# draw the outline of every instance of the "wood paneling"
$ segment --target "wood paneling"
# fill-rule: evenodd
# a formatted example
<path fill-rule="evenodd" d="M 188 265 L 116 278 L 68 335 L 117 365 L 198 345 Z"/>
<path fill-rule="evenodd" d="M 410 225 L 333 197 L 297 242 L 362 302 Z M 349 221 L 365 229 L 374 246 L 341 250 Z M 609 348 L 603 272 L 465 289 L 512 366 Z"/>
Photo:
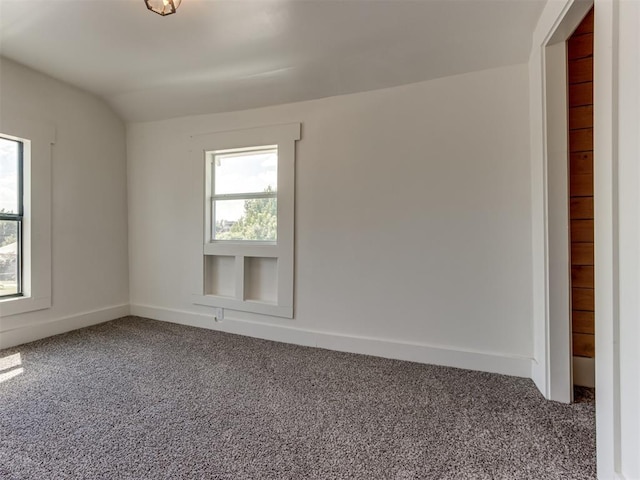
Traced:
<path fill-rule="evenodd" d="M 576 265 L 571 267 L 571 277 L 572 287 L 577 287 L 588 288 L 593 289 L 594 283 L 594 266 Z"/>
<path fill-rule="evenodd" d="M 580 311 L 575 311 L 572 315 L 572 327 L 573 333 L 591 334 L 592 336 L 595 332 L 594 325 L 594 312 Z"/>
<path fill-rule="evenodd" d="M 595 355 L 595 336 L 592 334 L 585 334 L 575 333 L 572 335 L 573 339 L 573 349 L 574 355 L 588 357 L 593 358 Z"/>
<path fill-rule="evenodd" d="M 578 197 L 570 199 L 570 215 L 571 219 L 593 219 L 594 215 L 593 197 L 592 196 L 588 197 Z"/>
<path fill-rule="evenodd" d="M 594 311 L 594 288 L 572 288 L 572 306 L 573 310 L 588 311 Z"/>
<path fill-rule="evenodd" d="M 594 243 L 594 220 L 588 220 L 584 219 L 582 220 L 571 220 L 571 226 L 570 230 L 572 243 L 583 243 L 585 242 L 590 243 Z"/>
<path fill-rule="evenodd" d="M 569 118 L 571 129 L 593 128 L 593 105 L 585 105 L 583 106 L 579 106 L 573 107 L 569 109 Z"/>
<path fill-rule="evenodd" d="M 581 243 L 573 242 L 571 245 L 571 261 L 572 265 L 594 265 L 594 243 Z"/>
<path fill-rule="evenodd" d="M 570 197 L 593 197 L 593 174 L 572 175 L 570 177 Z"/>
<path fill-rule="evenodd" d="M 593 33 L 589 33 L 589 34 L 574 36 L 568 40 L 568 60 L 574 60 L 587 57 L 592 57 L 593 53 Z"/>
<path fill-rule="evenodd" d="M 568 72 L 568 127 L 570 156 L 569 161 L 569 174 L 571 262 L 571 291 L 573 346 L 573 354 L 577 356 L 593 357 L 595 353 L 594 304 L 594 248 L 593 149 L 593 8 L 567 42 Z"/>
<path fill-rule="evenodd" d="M 570 147 L 570 151 L 574 153 L 582 151 L 593 151 L 593 128 L 583 128 L 576 130 L 570 130 L 569 135 Z"/>
<path fill-rule="evenodd" d="M 575 84 L 569 86 L 569 106 L 572 107 L 586 105 L 593 105 L 593 82 L 584 82 L 586 83 Z"/>
<path fill-rule="evenodd" d="M 569 71 L 568 73 L 569 83 L 572 84 L 587 82 L 593 82 L 593 58 L 591 57 L 589 58 L 584 58 L 576 60 L 569 61 Z"/>
<path fill-rule="evenodd" d="M 594 12 L 593 7 L 590 11 L 581 22 L 572 35 L 574 37 L 585 34 L 592 33 L 594 32 Z"/>
<path fill-rule="evenodd" d="M 585 152 L 578 152 L 570 154 L 570 171 L 572 175 L 581 174 L 593 174 L 593 151 L 587 151 Z"/>

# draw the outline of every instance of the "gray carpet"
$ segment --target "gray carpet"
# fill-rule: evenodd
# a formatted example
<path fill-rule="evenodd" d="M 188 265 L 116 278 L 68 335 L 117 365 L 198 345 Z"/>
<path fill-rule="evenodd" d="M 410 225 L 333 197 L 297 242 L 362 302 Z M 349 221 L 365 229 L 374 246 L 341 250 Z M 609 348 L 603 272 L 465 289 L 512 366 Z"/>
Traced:
<path fill-rule="evenodd" d="M 0 479 L 396 479 L 595 479 L 595 447 L 594 402 L 589 390 L 578 404 L 564 405 L 545 401 L 530 380 L 294 346 L 131 317 L 2 351 L 0 359 L 20 352 L 24 373 L 0 383 Z"/>

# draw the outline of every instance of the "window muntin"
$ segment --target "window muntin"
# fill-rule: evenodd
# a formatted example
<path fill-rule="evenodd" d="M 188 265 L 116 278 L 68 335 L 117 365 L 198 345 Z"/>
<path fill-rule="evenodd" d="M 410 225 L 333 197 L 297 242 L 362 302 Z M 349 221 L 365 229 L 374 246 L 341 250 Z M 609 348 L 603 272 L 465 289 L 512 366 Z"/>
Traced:
<path fill-rule="evenodd" d="M 277 221 L 278 153 L 277 146 L 263 146 L 232 150 L 207 152 L 212 163 L 211 174 L 211 224 L 212 228 L 211 237 L 214 242 L 226 241 L 245 242 L 262 242 L 275 243 L 277 239 Z"/>
<path fill-rule="evenodd" d="M 23 203 L 23 142 L 0 136 L 0 298 L 22 295 L 22 233 L 24 208 Z"/>

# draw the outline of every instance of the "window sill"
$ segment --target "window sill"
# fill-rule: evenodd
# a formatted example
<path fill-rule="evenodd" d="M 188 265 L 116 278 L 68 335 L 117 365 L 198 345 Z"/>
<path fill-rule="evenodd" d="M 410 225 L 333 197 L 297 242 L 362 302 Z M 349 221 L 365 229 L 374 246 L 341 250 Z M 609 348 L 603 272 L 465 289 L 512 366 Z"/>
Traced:
<path fill-rule="evenodd" d="M 219 296 L 215 295 L 193 295 L 193 304 L 204 306 L 226 308 L 230 310 L 261 314 L 271 316 L 286 318 L 293 318 L 293 307 L 289 306 L 278 306 L 277 304 L 254 300 L 239 300 L 232 297 Z"/>
<path fill-rule="evenodd" d="M 51 307 L 51 297 L 24 297 L 16 297 L 0 300 L 0 317 L 5 317 L 46 309 Z"/>

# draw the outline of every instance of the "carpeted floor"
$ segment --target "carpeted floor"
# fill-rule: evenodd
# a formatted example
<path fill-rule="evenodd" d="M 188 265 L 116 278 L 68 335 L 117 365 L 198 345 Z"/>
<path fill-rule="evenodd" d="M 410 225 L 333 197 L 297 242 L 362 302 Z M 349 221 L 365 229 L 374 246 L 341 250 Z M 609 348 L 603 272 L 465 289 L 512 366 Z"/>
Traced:
<path fill-rule="evenodd" d="M 363 479 L 595 479 L 595 423 L 592 391 L 572 406 L 545 401 L 530 380 L 295 346 L 130 317 L 0 352 L 0 423 L 0 479 L 9 479 Z M 19 352 L 23 373 L 13 377 L 16 357 Z"/>

